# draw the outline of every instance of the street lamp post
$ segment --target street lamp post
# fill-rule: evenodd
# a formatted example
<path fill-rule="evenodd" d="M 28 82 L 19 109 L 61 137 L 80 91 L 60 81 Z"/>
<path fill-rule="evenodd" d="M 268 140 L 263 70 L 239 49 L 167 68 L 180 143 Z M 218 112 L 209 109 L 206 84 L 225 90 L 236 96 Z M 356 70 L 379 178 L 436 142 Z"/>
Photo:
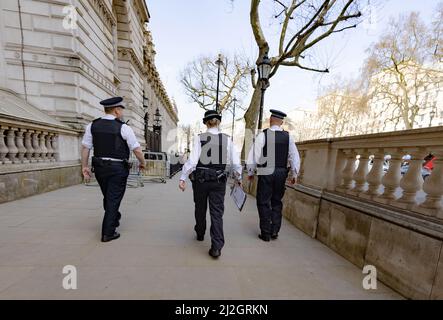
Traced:
<path fill-rule="evenodd" d="M 159 134 L 158 135 L 156 143 L 156 150 L 154 151 L 160 152 L 161 150 L 161 115 L 159 111 L 159 110 L 158 106 L 154 115 L 154 121 L 153 130 L 155 134 Z"/>
<path fill-rule="evenodd" d="M 263 108 L 264 102 L 264 96 L 266 88 L 269 86 L 269 77 L 271 70 L 271 62 L 266 52 L 262 59 L 257 65 L 258 73 L 258 79 L 260 83 L 261 87 L 261 91 L 260 110 L 259 115 L 258 130 L 262 129 Z"/>
<path fill-rule="evenodd" d="M 223 66 L 222 55 L 220 54 L 219 53 L 218 58 L 215 62 L 218 66 L 217 81 L 216 99 L 216 110 L 218 113 L 219 109 L 219 91 L 220 73 L 220 68 L 222 64 Z"/>
<path fill-rule="evenodd" d="M 235 116 L 236 102 L 238 101 L 235 96 L 233 100 L 234 105 L 233 108 L 232 130 L 232 132 L 231 139 L 233 140 L 234 133 L 235 121 Z"/>

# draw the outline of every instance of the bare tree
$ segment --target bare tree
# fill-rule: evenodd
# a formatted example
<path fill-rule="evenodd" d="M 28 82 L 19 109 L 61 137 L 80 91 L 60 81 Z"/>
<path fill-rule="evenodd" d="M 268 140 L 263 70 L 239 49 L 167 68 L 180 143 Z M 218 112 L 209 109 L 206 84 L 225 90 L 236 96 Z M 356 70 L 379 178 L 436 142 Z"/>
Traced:
<path fill-rule="evenodd" d="M 369 95 L 373 104 L 383 104 L 386 111 L 384 115 L 385 121 L 392 122 L 395 126 L 403 122 L 405 129 L 412 129 L 416 123 L 416 118 L 425 108 L 433 108 L 440 89 L 438 84 L 443 81 L 443 72 L 435 62 L 435 40 L 432 32 L 420 18 L 418 13 L 414 12 L 407 16 L 401 16 L 396 20 L 391 19 L 388 29 L 378 42 L 371 46 L 368 50 L 368 57 L 365 63 L 364 72 L 365 76 L 368 80 Z"/>
<path fill-rule="evenodd" d="M 347 82 L 338 79 L 332 84 L 324 89 L 322 94 L 318 101 L 318 116 L 323 136 L 339 137 L 348 134 L 356 134 L 363 133 L 359 125 L 360 118 L 367 112 L 367 97 L 362 92 L 358 81 L 351 80 Z"/>
<path fill-rule="evenodd" d="M 443 62 L 443 2 L 440 2 L 437 6 L 435 16 L 435 18 L 432 24 L 432 33 L 433 31 L 432 41 L 435 47 L 434 51 L 434 55 L 437 61 Z"/>
<path fill-rule="evenodd" d="M 191 102 L 195 102 L 202 108 L 206 110 L 211 110 L 215 109 L 217 86 L 218 66 L 215 61 L 215 57 L 203 56 L 189 63 L 181 73 L 180 79 Z M 248 88 L 249 84 L 247 78 L 251 68 L 249 62 L 244 58 L 236 54 L 233 58 L 223 57 L 223 63 L 220 67 L 219 102 L 219 113 L 233 105 L 233 100 L 235 96 L 240 101 L 248 92 Z"/>
<path fill-rule="evenodd" d="M 270 77 L 274 77 L 281 66 L 296 67 L 300 69 L 317 72 L 329 72 L 328 68 L 320 68 L 301 62 L 312 56 L 312 50 L 319 42 L 332 35 L 351 28 L 355 28 L 361 13 L 358 7 L 358 0 L 273 0 L 280 12 L 274 16 L 280 23 L 278 42 L 274 44 L 277 54 L 270 58 L 272 68 Z M 250 23 L 258 49 L 257 64 L 266 54 L 270 54 L 270 45 L 265 35 L 260 18 L 260 8 L 261 0 L 251 0 L 250 15 Z M 261 88 L 256 81 L 252 72 L 252 80 L 254 91 L 248 108 L 245 114 L 246 129 L 254 130 L 257 126 L 261 94 Z"/>
<path fill-rule="evenodd" d="M 182 131 L 183 135 L 186 140 L 186 148 L 185 153 L 189 151 L 191 146 L 192 136 L 192 132 L 191 127 L 188 123 L 187 125 L 180 125 L 180 130 Z"/>

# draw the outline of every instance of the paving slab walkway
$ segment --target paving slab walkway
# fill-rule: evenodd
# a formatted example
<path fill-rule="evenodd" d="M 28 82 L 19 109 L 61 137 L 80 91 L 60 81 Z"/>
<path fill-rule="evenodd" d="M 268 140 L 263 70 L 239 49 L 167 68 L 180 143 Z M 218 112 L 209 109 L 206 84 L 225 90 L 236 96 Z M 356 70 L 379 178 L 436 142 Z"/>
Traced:
<path fill-rule="evenodd" d="M 210 244 L 209 234 L 202 243 L 195 241 L 192 192 L 189 186 L 184 194 L 177 189 L 177 177 L 165 183 L 148 183 L 142 188 L 129 188 L 122 204 L 121 239 L 108 243 L 99 242 L 102 213 L 99 187 L 79 185 L 0 205 L 0 299 L 397 299 L 402 298 L 379 282 L 377 290 L 364 290 L 362 286 L 363 275 L 361 270 L 319 242 L 311 238 L 284 220 L 279 240 L 265 243 L 258 239 L 258 219 L 254 198 L 249 198 L 242 213 L 236 211 L 230 197 L 226 196 L 225 225 L 226 245 L 219 260 L 214 260 L 207 254 Z M 67 264 L 77 267 L 77 290 L 65 290 L 62 285 L 65 275 L 62 271 Z"/>

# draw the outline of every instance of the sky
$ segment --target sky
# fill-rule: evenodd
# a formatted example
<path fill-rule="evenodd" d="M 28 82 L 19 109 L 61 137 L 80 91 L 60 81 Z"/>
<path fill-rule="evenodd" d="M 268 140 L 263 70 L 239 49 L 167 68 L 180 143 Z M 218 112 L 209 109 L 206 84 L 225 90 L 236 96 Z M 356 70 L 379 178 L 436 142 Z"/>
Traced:
<path fill-rule="evenodd" d="M 177 102 L 180 124 L 193 124 L 203 117 L 204 110 L 188 99 L 179 78 L 180 73 L 188 63 L 202 55 L 212 55 L 216 61 L 218 53 L 229 55 L 236 53 L 249 57 L 251 61 L 256 61 L 258 51 L 249 22 L 250 0 L 235 0 L 232 5 L 231 0 L 146 0 L 151 17 L 149 27 L 152 33 L 156 51 L 156 65 L 169 96 Z M 372 11 L 371 19 L 367 20 L 356 28 L 332 36 L 324 40 L 316 49 L 316 56 L 321 63 L 327 63 L 331 73 L 325 74 L 314 73 L 293 67 L 281 67 L 271 80 L 271 84 L 266 92 L 264 110 L 277 109 L 288 112 L 297 108 L 314 109 L 319 89 L 338 78 L 354 78 L 358 76 L 366 55 L 365 50 L 380 37 L 387 24 L 390 17 L 394 17 L 414 11 L 418 11 L 423 19 L 428 22 L 432 21 L 438 0 L 363 0 L 368 2 Z M 271 47 L 271 54 L 274 49 L 278 35 L 274 28 L 275 24 L 270 17 L 274 8 L 272 0 L 263 0 L 262 25 Z M 247 96 L 242 104 L 246 107 L 250 101 Z M 242 116 L 241 111 L 236 118 Z"/>

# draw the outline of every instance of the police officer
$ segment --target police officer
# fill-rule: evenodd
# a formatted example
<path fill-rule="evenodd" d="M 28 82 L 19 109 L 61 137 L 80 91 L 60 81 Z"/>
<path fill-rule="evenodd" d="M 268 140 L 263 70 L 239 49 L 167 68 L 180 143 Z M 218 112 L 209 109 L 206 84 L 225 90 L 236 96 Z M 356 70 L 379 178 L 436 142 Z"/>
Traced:
<path fill-rule="evenodd" d="M 247 162 L 248 178 L 251 183 L 254 178 L 254 170 L 257 170 L 258 180 L 256 200 L 259 214 L 261 232 L 258 237 L 267 243 L 271 239 L 276 240 L 281 227 L 282 219 L 282 201 L 285 191 L 285 183 L 288 176 L 288 162 L 289 162 L 292 174 L 291 184 L 295 184 L 297 176 L 299 172 L 300 164 L 299 154 L 295 144 L 288 132 L 284 131 L 281 127 L 286 114 L 280 111 L 271 109 L 270 128 L 266 129 L 257 136 L 254 144 L 249 151 Z"/>
<path fill-rule="evenodd" d="M 133 151 L 139 162 L 139 168 L 144 170 L 144 157 L 140 146 L 132 129 L 122 121 L 123 111 L 125 109 L 122 97 L 115 97 L 101 101 L 100 104 L 104 106 L 105 115 L 103 117 L 96 119 L 86 127 L 85 133 L 82 142 L 82 173 L 87 182 L 91 177 L 91 170 L 88 165 L 90 149 L 94 148 L 94 155 L 92 158 L 92 169 L 99 184 L 104 198 L 103 203 L 105 212 L 102 227 L 102 235 L 101 242 L 107 242 L 119 238 L 120 234 L 116 232 L 121 216 L 119 209 L 120 204 L 125 192 L 127 180 L 129 173 L 129 161 L 130 151 Z"/>
<path fill-rule="evenodd" d="M 211 220 L 211 226 L 210 230 L 211 240 L 211 247 L 208 254 L 214 258 L 218 258 L 224 245 L 223 221 L 224 207 L 224 200 L 228 173 L 227 164 L 229 165 L 234 177 L 239 185 L 241 185 L 241 180 L 242 168 L 239 155 L 234 145 L 228 136 L 219 131 L 219 127 L 221 120 L 221 116 L 215 110 L 206 111 L 202 122 L 207 126 L 207 132 L 194 137 L 193 148 L 186 163 L 184 164 L 179 184 L 179 188 L 184 191 L 186 187 L 185 181 L 189 175 L 192 182 L 194 202 L 195 204 L 195 218 L 196 222 L 194 230 L 196 231 L 198 241 L 203 241 L 206 228 L 206 213 L 209 201 L 209 208 Z"/>

